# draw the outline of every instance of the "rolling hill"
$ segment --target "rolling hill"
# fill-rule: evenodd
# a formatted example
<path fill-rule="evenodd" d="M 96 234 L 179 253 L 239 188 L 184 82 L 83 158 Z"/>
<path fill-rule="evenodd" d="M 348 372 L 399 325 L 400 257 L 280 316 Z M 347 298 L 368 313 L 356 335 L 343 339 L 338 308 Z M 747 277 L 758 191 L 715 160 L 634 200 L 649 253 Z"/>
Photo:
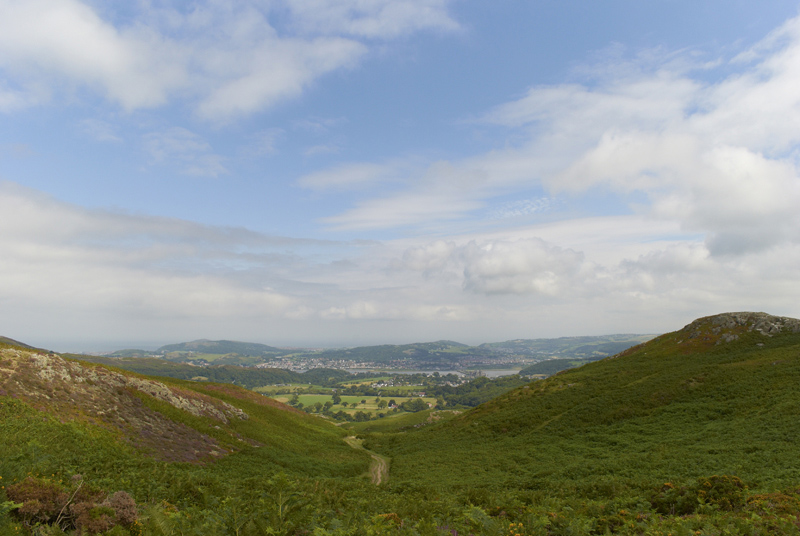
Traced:
<path fill-rule="evenodd" d="M 116 358 L 66 354 L 68 357 L 91 363 L 101 364 L 145 375 L 167 377 L 188 380 L 198 380 L 234 384 L 250 389 L 266 385 L 288 384 L 292 383 L 322 385 L 331 385 L 351 377 L 350 373 L 341 370 L 317 368 L 301 373 L 283 369 L 246 367 L 235 365 L 216 365 L 200 366 L 149 357 L 124 357 Z"/>
<path fill-rule="evenodd" d="M 566 359 L 597 359 L 610 356 L 653 338 L 654 335 L 620 334 L 599 336 L 586 336 L 511 340 L 503 342 L 481 344 L 479 348 L 493 352 L 534 357 L 552 357 Z"/>
<path fill-rule="evenodd" d="M 366 469 L 366 457 L 356 453 L 342 442 L 343 433 L 334 426 L 243 388 L 232 385 L 190 382 L 167 378 L 152 378 L 113 368 L 66 359 L 56 354 L 47 354 L 3 344 L 0 348 L 0 393 L 6 415 L 0 422 L 0 460 L 24 459 L 32 443 L 43 467 L 52 467 L 53 472 L 64 471 L 64 462 L 75 471 L 96 474 L 118 464 L 151 464 L 159 462 L 176 462 L 220 467 L 246 459 L 258 462 L 259 471 L 269 474 L 282 469 L 292 473 L 335 476 L 356 475 Z M 4 463 L 4 476 L 18 472 Z M 81 448 L 88 448 L 94 455 L 88 456 Z"/>
<path fill-rule="evenodd" d="M 795 461 L 800 452 L 796 439 L 800 434 L 800 321 L 758 313 L 731 313 L 700 319 L 674 333 L 670 333 L 609 358 L 566 371 L 501 396 L 449 422 L 407 434 L 375 436 L 367 443 L 383 454 L 393 458 L 392 477 L 397 481 L 468 488 L 481 487 L 572 490 L 577 493 L 617 493 L 624 489 L 652 488 L 663 482 L 687 482 L 705 475 L 735 474 L 754 486 L 773 488 L 800 481 L 800 468 Z"/>
<path fill-rule="evenodd" d="M 757 313 L 728 313 L 707 317 L 608 358 L 589 363 L 515 389 L 463 414 L 442 416 L 433 411 L 410 415 L 414 419 L 361 428 L 361 438 L 345 438 L 347 431 L 236 386 L 142 376 L 103 365 L 93 365 L 15 345 L 0 343 L 0 534 L 102 533 L 116 523 L 109 535 L 203 534 L 353 536 L 364 534 L 528 536 L 537 535 L 798 534 L 800 523 L 800 388 L 800 320 Z"/>
<path fill-rule="evenodd" d="M 382 345 L 322 350 L 282 349 L 262 344 L 223 340 L 215 341 L 205 339 L 163 346 L 154 352 L 137 349 L 120 350 L 103 356 L 111 358 L 135 357 L 140 358 L 163 356 L 167 360 L 179 363 L 252 366 L 269 362 L 280 369 L 302 364 L 300 368 L 312 368 L 323 366 L 349 367 L 366 363 L 379 367 L 408 368 L 428 370 L 459 368 L 486 368 L 505 364 L 506 366 L 525 361 L 554 358 L 576 360 L 590 360 L 603 358 L 650 339 L 651 335 L 608 335 L 604 336 L 568 337 L 553 339 L 522 339 L 472 346 L 448 340 L 398 345 Z"/>

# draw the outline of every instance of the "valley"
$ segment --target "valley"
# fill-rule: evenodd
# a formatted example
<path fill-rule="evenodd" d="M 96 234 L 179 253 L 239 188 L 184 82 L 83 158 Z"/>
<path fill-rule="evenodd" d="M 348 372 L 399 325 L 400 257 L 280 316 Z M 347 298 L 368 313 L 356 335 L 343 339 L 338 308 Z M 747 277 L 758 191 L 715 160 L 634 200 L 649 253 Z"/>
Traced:
<path fill-rule="evenodd" d="M 455 386 L 427 384 L 424 395 L 389 390 L 387 378 L 340 379 L 341 371 L 317 371 L 332 387 L 303 385 L 273 387 L 269 396 L 230 382 L 149 375 L 19 345 L 14 339 L 0 343 L 0 506 L 0 534 L 77 532 L 119 534 L 445 535 L 656 534 L 797 534 L 800 518 L 800 468 L 797 464 L 800 402 L 800 321 L 758 313 L 728 313 L 706 318 L 613 355 L 537 380 L 518 378 L 472 408 L 444 400 L 478 380 L 489 386 L 493 380 L 480 378 Z M 333 408 L 335 395 L 354 412 L 387 413 L 364 420 L 336 419 L 322 410 L 306 412 L 309 405 Z M 199 367 L 150 358 L 135 358 L 173 372 Z M 230 369 L 227 374 L 264 373 L 265 369 Z M 450 395 L 429 396 L 429 390 L 454 389 Z M 386 391 L 365 395 L 381 383 Z M 418 399 L 424 408 L 403 407 Z"/>

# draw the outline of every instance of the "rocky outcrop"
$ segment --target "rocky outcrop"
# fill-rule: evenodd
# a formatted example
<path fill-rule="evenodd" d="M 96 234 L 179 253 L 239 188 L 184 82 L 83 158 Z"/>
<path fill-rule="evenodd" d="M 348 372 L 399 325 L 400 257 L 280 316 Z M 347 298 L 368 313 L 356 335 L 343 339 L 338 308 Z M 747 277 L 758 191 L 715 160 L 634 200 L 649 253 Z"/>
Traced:
<path fill-rule="evenodd" d="M 199 461 L 230 452 L 214 438 L 183 423 L 174 421 L 145 403 L 148 397 L 170 405 L 195 417 L 208 418 L 223 426 L 234 420 L 245 420 L 249 417 L 244 411 L 226 402 L 210 396 L 145 378 L 65 359 L 58 355 L 16 348 L 0 348 L 0 395 L 21 399 L 63 420 L 86 420 L 119 432 L 133 445 L 145 449 L 166 460 L 175 461 Z M 234 432 L 228 430 L 233 440 L 241 439 Z"/>
<path fill-rule="evenodd" d="M 225 402 L 201 395 L 171 388 L 160 382 L 126 375 L 98 367 L 86 367 L 79 363 L 67 361 L 56 354 L 29 353 L 28 358 L 41 378 L 50 382 L 57 380 L 86 388 L 92 387 L 96 388 L 103 385 L 114 388 L 123 387 L 130 387 L 192 414 L 196 416 L 207 416 L 227 424 L 230 418 L 248 419 L 248 415 L 243 411 Z M 20 351 L 15 354 L 20 357 Z"/>
<path fill-rule="evenodd" d="M 756 332 L 768 338 L 781 333 L 800 333 L 800 320 L 792 318 L 771 315 L 761 312 L 732 312 L 701 318 L 685 326 L 681 332 L 686 334 L 686 340 L 712 336 L 716 337 L 716 345 L 737 340 L 742 332 Z"/>

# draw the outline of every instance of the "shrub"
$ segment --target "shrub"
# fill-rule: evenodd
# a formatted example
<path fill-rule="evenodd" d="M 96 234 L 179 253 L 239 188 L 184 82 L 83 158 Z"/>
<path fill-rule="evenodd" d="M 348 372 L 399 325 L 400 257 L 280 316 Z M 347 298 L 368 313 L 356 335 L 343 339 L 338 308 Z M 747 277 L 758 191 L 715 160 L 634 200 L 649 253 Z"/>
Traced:
<path fill-rule="evenodd" d="M 664 484 L 659 491 L 651 496 L 650 501 L 654 509 L 661 514 L 672 515 L 687 515 L 696 512 L 700 505 L 709 505 L 724 511 L 732 511 L 741 509 L 745 504 L 745 492 L 748 488 L 738 477 L 730 475 L 714 475 L 712 476 L 699 478 L 695 484 L 690 486 L 676 486 L 669 482 Z"/>
<path fill-rule="evenodd" d="M 702 477 L 697 480 L 697 492 L 698 502 L 713 505 L 724 511 L 732 511 L 741 509 L 745 503 L 744 495 L 747 487 L 740 478 L 730 475 L 716 475 L 709 477 Z"/>
<path fill-rule="evenodd" d="M 6 491 L 9 499 L 21 505 L 14 513 L 26 526 L 52 525 L 64 530 L 77 529 L 79 533 L 97 534 L 107 531 L 116 526 L 130 527 L 137 521 L 138 513 L 135 501 L 128 493 L 119 491 L 109 497 L 101 490 L 85 484 L 79 476 L 72 479 L 70 488 L 66 488 L 62 483 L 45 478 L 29 476 L 20 482 L 9 486 Z"/>
<path fill-rule="evenodd" d="M 59 483 L 36 477 L 28 477 L 18 483 L 8 486 L 6 492 L 9 499 L 22 505 L 15 513 L 27 525 L 54 523 L 69 499 L 69 495 Z"/>

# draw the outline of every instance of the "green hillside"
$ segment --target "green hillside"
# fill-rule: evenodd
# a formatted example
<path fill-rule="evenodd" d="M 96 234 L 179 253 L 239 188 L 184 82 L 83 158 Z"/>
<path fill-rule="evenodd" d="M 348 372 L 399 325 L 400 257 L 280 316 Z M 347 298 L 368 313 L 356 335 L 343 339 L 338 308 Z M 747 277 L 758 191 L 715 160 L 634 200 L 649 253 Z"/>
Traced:
<path fill-rule="evenodd" d="M 212 354 L 216 355 L 233 354 L 250 357 L 258 357 L 274 355 L 283 355 L 291 352 L 263 344 L 225 340 L 219 340 L 215 341 L 203 339 L 189 342 L 167 345 L 160 347 L 157 352 L 167 354 L 173 352 L 191 352 L 201 354 Z"/>
<path fill-rule="evenodd" d="M 734 313 L 705 318 L 617 355 L 522 386 L 464 413 L 434 409 L 343 427 L 300 412 L 234 385 L 147 377 L 9 345 L 0 347 L 0 534 L 38 534 L 189 535 L 380 536 L 720 535 L 800 534 L 800 388 L 800 321 L 757 313 Z"/>
<path fill-rule="evenodd" d="M 610 356 L 653 338 L 653 335 L 615 334 L 615 335 L 528 339 L 519 339 L 502 342 L 481 344 L 478 348 L 497 353 L 536 357 L 542 356 L 574 359 L 599 358 Z"/>
<path fill-rule="evenodd" d="M 533 364 L 520 370 L 519 373 L 522 376 L 545 375 L 549 376 L 568 369 L 577 367 L 602 358 L 588 359 L 569 359 L 563 358 L 561 359 L 550 359 Z"/>
<path fill-rule="evenodd" d="M 234 385 L 189 382 L 165 378 L 151 378 L 108 367 L 83 363 L 4 344 L 0 346 L 0 482 L 3 488 L 26 481 L 39 502 L 28 509 L 45 508 L 42 494 L 50 496 L 59 485 L 67 494 L 76 491 L 68 479 L 81 478 L 100 494 L 123 490 L 142 504 L 164 502 L 192 509 L 205 502 L 240 496 L 257 487 L 266 492 L 276 474 L 284 474 L 293 479 L 357 479 L 368 470 L 369 456 L 348 446 L 344 441 L 346 433 L 331 424 Z M 23 516 L 23 526 L 42 519 Z M 0 518 L 0 535 L 7 520 L 3 514 Z M 62 515 L 65 524 L 72 519 L 72 515 Z M 34 483 L 27 475 L 40 476 Z"/>
<path fill-rule="evenodd" d="M 800 416 L 800 322 L 763 315 L 737 314 L 706 318 L 609 359 L 590 363 L 508 393 L 442 425 L 403 435 L 373 437 L 370 446 L 393 458 L 392 478 L 418 485 L 531 489 L 567 489 L 584 494 L 611 486 L 615 489 L 646 489 L 664 482 L 688 482 L 704 475 L 735 474 L 756 487 L 770 489 L 800 482 L 800 467 L 797 463 Z"/>

